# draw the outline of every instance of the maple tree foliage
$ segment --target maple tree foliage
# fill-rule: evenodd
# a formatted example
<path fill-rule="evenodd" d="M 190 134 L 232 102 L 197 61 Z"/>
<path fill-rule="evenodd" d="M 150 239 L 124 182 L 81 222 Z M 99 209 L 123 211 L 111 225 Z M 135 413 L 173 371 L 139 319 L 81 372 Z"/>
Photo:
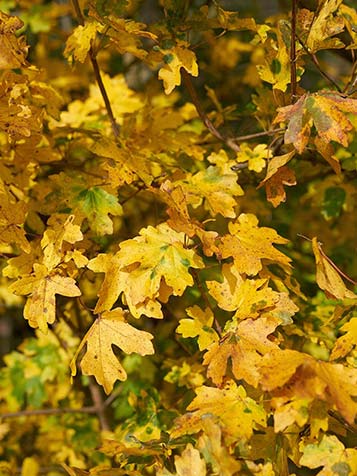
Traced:
<path fill-rule="evenodd" d="M 0 475 L 35 475 L 278 476 L 351 476 L 357 473 L 357 330 L 355 269 L 357 138 L 357 12 L 354 1 L 330 0 L 263 2 L 259 8 L 247 2 L 99 0 L 47 1 L 0 0 L 0 319 L 20 337 L 12 349 L 3 353 L 0 369 Z"/>

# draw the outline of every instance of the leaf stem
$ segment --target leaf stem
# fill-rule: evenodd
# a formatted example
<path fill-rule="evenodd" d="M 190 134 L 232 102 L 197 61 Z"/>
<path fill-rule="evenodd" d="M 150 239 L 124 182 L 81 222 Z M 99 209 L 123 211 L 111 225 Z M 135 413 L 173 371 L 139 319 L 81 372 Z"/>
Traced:
<path fill-rule="evenodd" d="M 108 115 L 111 125 L 113 133 L 116 138 L 119 136 L 120 128 L 115 119 L 109 98 L 105 88 L 99 67 L 96 57 L 96 53 L 91 45 L 89 51 L 89 55 L 92 65 L 96 81 L 102 96 Z M 78 0 L 72 0 L 72 2 L 78 21 L 80 25 L 84 26 L 85 22 L 84 17 L 79 5 Z"/>

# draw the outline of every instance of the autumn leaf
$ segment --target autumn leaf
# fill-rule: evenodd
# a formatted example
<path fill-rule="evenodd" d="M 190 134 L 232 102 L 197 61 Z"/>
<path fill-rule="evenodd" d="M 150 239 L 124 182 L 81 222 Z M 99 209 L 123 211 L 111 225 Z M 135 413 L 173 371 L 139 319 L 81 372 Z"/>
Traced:
<path fill-rule="evenodd" d="M 34 328 L 39 328 L 43 333 L 47 333 L 47 324 L 53 324 L 56 318 L 55 295 L 58 294 L 69 297 L 81 296 L 81 292 L 75 283 L 74 279 L 62 276 L 54 272 L 50 272 L 44 265 L 35 263 L 34 268 L 34 273 L 32 276 L 24 277 L 10 285 L 9 289 L 17 295 L 29 295 L 26 302 L 24 310 L 24 317 L 29 321 L 29 325 Z"/>
<path fill-rule="evenodd" d="M 100 299 L 96 307 L 96 312 L 111 309 L 107 305 L 112 305 L 122 292 L 133 316 L 138 317 L 142 314 L 158 318 L 163 318 L 160 304 L 157 300 L 164 299 L 164 291 L 177 296 L 182 295 L 187 286 L 193 286 L 193 279 L 189 271 L 189 267 L 198 268 L 204 267 L 201 259 L 193 250 L 184 247 L 184 235 L 171 229 L 165 222 L 155 227 L 150 226 L 142 229 L 139 236 L 129 240 L 123 241 L 120 245 L 120 250 L 114 255 L 113 260 L 114 267 L 107 263 L 101 269 L 110 273 L 99 292 Z M 114 277 L 116 281 L 115 285 L 110 284 Z"/>
<path fill-rule="evenodd" d="M 166 50 L 162 50 L 164 64 L 159 71 L 159 79 L 163 80 L 165 92 L 166 94 L 170 94 L 176 86 L 181 85 L 181 79 L 180 70 L 182 66 L 187 72 L 193 76 L 198 76 L 198 68 L 195 53 L 188 49 L 185 43 L 182 42 L 170 49 Z"/>
<path fill-rule="evenodd" d="M 338 338 L 331 352 L 330 360 L 338 359 L 347 355 L 351 351 L 353 347 L 357 345 L 357 317 L 353 317 L 350 321 L 344 324 L 339 330 L 345 332 L 345 334 Z"/>
<path fill-rule="evenodd" d="M 341 277 L 341 273 L 336 270 L 336 266 L 331 264 L 331 261 L 326 256 L 322 250 L 321 247 L 315 236 L 312 240 L 312 246 L 316 262 L 316 280 L 319 287 L 329 295 L 337 299 L 351 298 L 352 299 L 357 297 L 353 292 L 347 289 Z"/>
<path fill-rule="evenodd" d="M 176 183 L 174 184 L 167 180 L 160 186 L 160 190 L 154 189 L 153 188 L 152 193 L 159 195 L 160 199 L 167 203 L 168 207 L 167 212 L 170 218 L 168 223 L 172 229 L 179 232 L 183 232 L 192 239 L 195 235 L 201 240 L 204 252 L 206 256 L 211 256 L 218 251 L 216 240 L 218 236 L 218 233 L 214 231 L 206 231 L 200 222 L 192 218 L 191 217 L 188 210 L 187 193 L 185 194 L 181 185 Z"/>
<path fill-rule="evenodd" d="M 62 248 L 63 246 L 63 242 L 74 244 L 75 242 L 83 240 L 83 235 L 80 229 L 80 226 L 73 224 L 74 219 L 74 215 L 69 215 L 64 222 L 59 216 L 53 215 L 47 224 L 50 227 L 45 231 L 41 242 L 41 246 L 44 254 L 43 263 L 47 268 L 49 270 L 54 269 L 61 261 L 65 256 L 65 252 Z"/>
<path fill-rule="evenodd" d="M 201 459 L 199 451 L 190 444 L 188 444 L 183 452 L 181 456 L 175 456 L 175 465 L 177 473 L 177 476 L 188 476 L 192 474 L 192 476 L 206 476 L 206 465 L 204 459 Z"/>
<path fill-rule="evenodd" d="M 181 319 L 179 325 L 175 331 L 180 334 L 185 338 L 198 336 L 198 345 L 200 350 L 203 350 L 209 347 L 213 342 L 218 340 L 218 336 L 216 332 L 212 327 L 214 320 L 214 316 L 211 310 L 207 307 L 204 311 L 198 306 L 194 306 L 186 309 L 187 314 L 193 319 Z"/>
<path fill-rule="evenodd" d="M 188 175 L 184 180 L 174 183 L 182 187 L 187 203 L 191 204 L 195 208 L 204 203 L 204 207 L 214 216 L 219 213 L 223 216 L 233 218 L 237 215 L 234 210 L 236 203 L 234 196 L 239 196 L 243 195 L 243 191 L 237 182 L 237 175 L 228 167 L 209 166 L 203 171 L 198 172 L 193 175 Z"/>
<path fill-rule="evenodd" d="M 113 223 L 109 215 L 110 214 L 115 216 L 122 215 L 122 207 L 115 196 L 98 187 L 91 187 L 93 188 L 83 190 L 75 197 L 74 202 L 87 219 L 89 227 L 93 230 L 94 233 L 100 236 L 113 233 Z"/>
<path fill-rule="evenodd" d="M 222 268 L 223 282 L 213 281 L 207 281 L 207 287 L 210 294 L 217 302 L 218 306 L 227 311 L 235 311 L 232 327 L 234 328 L 237 321 L 248 318 L 256 318 L 263 312 L 269 308 L 273 308 L 275 304 L 279 301 L 279 294 L 268 287 L 266 279 L 243 279 L 238 272 L 234 265 L 224 264 Z"/>
<path fill-rule="evenodd" d="M 317 476 L 324 476 L 347 475 L 357 474 L 357 450 L 352 448 L 345 448 L 342 442 L 334 435 L 328 435 L 324 434 L 321 441 L 311 444 L 301 445 L 300 449 L 303 454 L 299 461 L 300 465 L 310 468 L 316 468 L 323 467 L 323 469 L 317 473 Z"/>
<path fill-rule="evenodd" d="M 284 92 L 286 91 L 287 87 L 291 80 L 290 71 L 290 60 L 289 47 L 284 40 L 284 34 L 282 30 L 283 23 L 280 22 L 276 31 L 277 42 L 274 41 L 272 45 L 267 51 L 262 60 L 262 64 L 257 64 L 256 67 L 259 75 L 261 79 L 273 85 L 273 89 L 277 89 Z M 300 67 L 297 71 L 297 79 L 299 82 L 302 71 Z"/>
<path fill-rule="evenodd" d="M 289 241 L 279 236 L 275 230 L 265 227 L 258 227 L 258 220 L 253 214 L 241 214 L 235 223 L 229 223 L 229 234 L 223 236 L 219 246 L 222 258 L 233 257 L 235 265 L 239 272 L 254 276 L 262 269 L 262 260 L 280 264 L 284 267 L 290 267 L 290 258 L 274 248 L 273 244 L 285 244 Z"/>
<path fill-rule="evenodd" d="M 105 312 L 98 317 L 82 340 L 70 365 L 73 377 L 77 374 L 76 363 L 79 354 L 84 346 L 86 346 L 86 351 L 81 361 L 80 366 L 84 375 L 93 375 L 101 386 L 102 385 L 106 393 L 110 393 L 116 380 L 125 380 L 127 375 L 124 369 L 113 352 L 112 346 L 114 345 L 120 348 L 124 353 L 129 354 L 134 352 L 143 355 L 154 354 L 154 349 L 151 342 L 153 337 L 150 333 L 136 329 L 125 321 L 125 312 L 120 308 L 116 308 L 109 312 Z"/>
<path fill-rule="evenodd" d="M 281 156 L 276 156 L 269 160 L 266 176 L 259 185 L 258 188 L 260 188 L 265 184 L 267 197 L 268 201 L 272 203 L 274 207 L 276 207 L 286 200 L 286 194 L 283 186 L 291 186 L 296 184 L 296 180 L 294 172 L 286 166 L 286 163 L 291 160 L 295 153 L 294 151 L 293 151 Z"/>
<path fill-rule="evenodd" d="M 249 439 L 253 433 L 253 429 L 266 426 L 266 414 L 262 406 L 246 395 L 245 387 L 239 386 L 231 379 L 223 389 L 204 386 L 200 387 L 195 390 L 196 396 L 188 407 L 188 411 L 193 411 L 194 415 L 202 419 L 208 414 L 212 414 L 218 418 L 224 432 L 230 439 L 234 441 L 242 439 L 245 440 Z"/>
<path fill-rule="evenodd" d="M 66 46 L 64 52 L 64 57 L 71 58 L 82 63 L 86 60 L 87 55 L 96 37 L 97 32 L 100 32 L 102 29 L 101 25 L 94 21 L 88 22 L 84 25 L 80 25 L 75 28 L 73 32 L 69 37 L 66 42 Z"/>
<path fill-rule="evenodd" d="M 295 423 L 301 428 L 309 421 L 310 406 L 313 398 L 297 398 L 288 399 L 288 397 L 278 397 L 273 399 L 272 403 L 275 409 L 274 414 L 274 430 L 276 433 L 283 432 L 286 428 Z"/>
<path fill-rule="evenodd" d="M 338 38 L 332 38 L 332 37 L 341 33 L 344 28 L 344 23 L 343 18 L 334 15 L 341 4 L 343 0 L 327 0 L 320 4 L 317 12 L 314 16 L 312 23 L 309 27 L 308 35 L 305 41 L 306 46 L 311 53 L 314 53 L 321 49 L 340 48 L 344 47 L 344 43 Z"/>
<path fill-rule="evenodd" d="M 347 422 L 352 423 L 357 413 L 357 404 L 354 399 L 357 395 L 357 370 L 352 368 L 345 367 L 341 364 L 335 364 L 317 361 L 308 355 L 294 350 L 287 349 L 283 350 L 274 350 L 264 355 L 260 363 L 260 373 L 261 377 L 260 382 L 263 389 L 270 391 L 282 387 L 288 383 L 290 395 L 323 399 L 336 408 L 346 420 Z"/>
<path fill-rule="evenodd" d="M 12 200 L 10 195 L 3 185 L 0 178 L 0 243 L 7 244 L 16 243 L 27 253 L 29 253 L 31 249 L 30 245 L 26 237 L 23 227 L 21 226 L 24 222 L 26 214 L 27 208 L 26 204 L 22 201 L 18 201 Z"/>
<path fill-rule="evenodd" d="M 28 47 L 24 36 L 17 37 L 16 31 L 22 28 L 24 24 L 18 17 L 8 15 L 0 10 L 0 49 L 1 53 L 0 58 L 0 69 L 7 69 L 20 68 L 27 65 L 26 58 L 28 51 Z"/>
<path fill-rule="evenodd" d="M 241 468 L 241 462 L 236 459 L 229 451 L 225 445 L 222 436 L 222 431 L 219 425 L 210 418 L 208 418 L 202 421 L 203 432 L 199 438 L 197 447 L 205 457 L 207 463 L 211 465 L 214 474 L 218 474 L 221 476 L 232 476 L 232 474 L 236 474 Z"/>
<path fill-rule="evenodd" d="M 229 332 L 224 335 L 220 342 L 213 343 L 205 354 L 203 363 L 208 366 L 207 376 L 218 386 L 222 385 L 223 378 L 226 374 L 228 360 L 231 360 L 233 374 L 237 380 L 243 379 L 249 384 L 256 387 L 260 381 L 259 364 L 263 355 L 272 350 L 278 348 L 277 344 L 267 338 L 273 332 L 279 324 L 279 320 L 275 318 L 260 318 L 256 320 L 247 319 L 239 323 L 235 332 Z"/>
<path fill-rule="evenodd" d="M 260 173 L 266 166 L 266 160 L 270 155 L 270 151 L 266 144 L 259 144 L 252 149 L 247 143 L 241 143 L 240 146 L 240 150 L 237 154 L 236 159 L 238 163 L 248 162 L 248 169 Z"/>
<path fill-rule="evenodd" d="M 345 113 L 357 113 L 357 99 L 347 98 L 334 92 L 326 91 L 315 93 L 305 93 L 297 102 L 292 105 L 279 108 L 277 117 L 274 119 L 274 123 L 288 122 L 288 126 L 284 136 L 285 143 L 294 145 L 295 149 L 301 154 L 305 149 L 309 140 L 312 126 L 315 126 L 318 136 L 325 142 L 335 141 L 346 147 L 349 143 L 348 132 L 352 130 L 353 126 Z"/>

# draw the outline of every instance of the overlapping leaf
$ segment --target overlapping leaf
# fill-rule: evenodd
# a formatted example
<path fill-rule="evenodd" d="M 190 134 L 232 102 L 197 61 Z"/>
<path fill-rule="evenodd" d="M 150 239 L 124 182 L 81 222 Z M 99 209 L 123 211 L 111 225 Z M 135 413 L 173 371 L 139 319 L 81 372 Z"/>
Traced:
<path fill-rule="evenodd" d="M 334 92 L 323 91 L 311 94 L 309 93 L 304 94 L 295 104 L 280 108 L 274 123 L 287 122 L 288 126 L 284 138 L 286 144 L 293 144 L 296 150 L 300 153 L 304 151 L 309 141 L 312 126 L 315 126 L 318 136 L 325 142 L 335 141 L 345 146 L 349 144 L 348 132 L 352 130 L 353 126 L 346 113 L 357 113 L 357 100 L 352 98 L 345 97 Z"/>
<path fill-rule="evenodd" d="M 240 273 L 245 273 L 249 275 L 256 275 L 262 268 L 262 260 L 268 262 L 274 262 L 286 267 L 290 266 L 290 259 L 274 247 L 274 244 L 286 244 L 288 241 L 277 234 L 275 230 L 265 227 L 258 227 L 258 220 L 253 214 L 241 214 L 236 222 L 229 224 L 229 234 L 223 236 L 219 247 L 222 258 L 233 257 L 236 267 Z"/>

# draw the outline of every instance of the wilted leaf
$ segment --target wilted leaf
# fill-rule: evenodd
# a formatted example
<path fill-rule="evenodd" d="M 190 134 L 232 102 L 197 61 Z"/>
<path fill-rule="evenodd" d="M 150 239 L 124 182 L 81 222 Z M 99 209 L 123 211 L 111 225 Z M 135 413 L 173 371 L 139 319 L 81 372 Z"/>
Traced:
<path fill-rule="evenodd" d="M 72 376 L 76 376 L 76 360 L 82 348 L 86 345 L 86 351 L 80 365 L 83 373 L 86 375 L 93 375 L 99 384 L 103 386 L 106 393 L 110 393 L 116 380 L 125 380 L 127 376 L 125 370 L 119 362 L 113 351 L 112 346 L 114 345 L 118 347 L 124 352 L 128 354 L 135 352 L 141 355 L 153 354 L 154 350 L 151 340 L 153 337 L 150 333 L 136 329 L 125 321 L 125 313 L 121 308 L 117 308 L 109 312 L 105 312 L 99 316 L 84 337 L 71 363 Z"/>
<path fill-rule="evenodd" d="M 312 246 L 316 262 L 316 280 L 319 287 L 331 296 L 337 299 L 352 298 L 356 298 L 357 295 L 347 289 L 342 279 L 340 274 L 322 251 L 321 246 L 318 242 L 316 236 L 312 240 Z"/>

